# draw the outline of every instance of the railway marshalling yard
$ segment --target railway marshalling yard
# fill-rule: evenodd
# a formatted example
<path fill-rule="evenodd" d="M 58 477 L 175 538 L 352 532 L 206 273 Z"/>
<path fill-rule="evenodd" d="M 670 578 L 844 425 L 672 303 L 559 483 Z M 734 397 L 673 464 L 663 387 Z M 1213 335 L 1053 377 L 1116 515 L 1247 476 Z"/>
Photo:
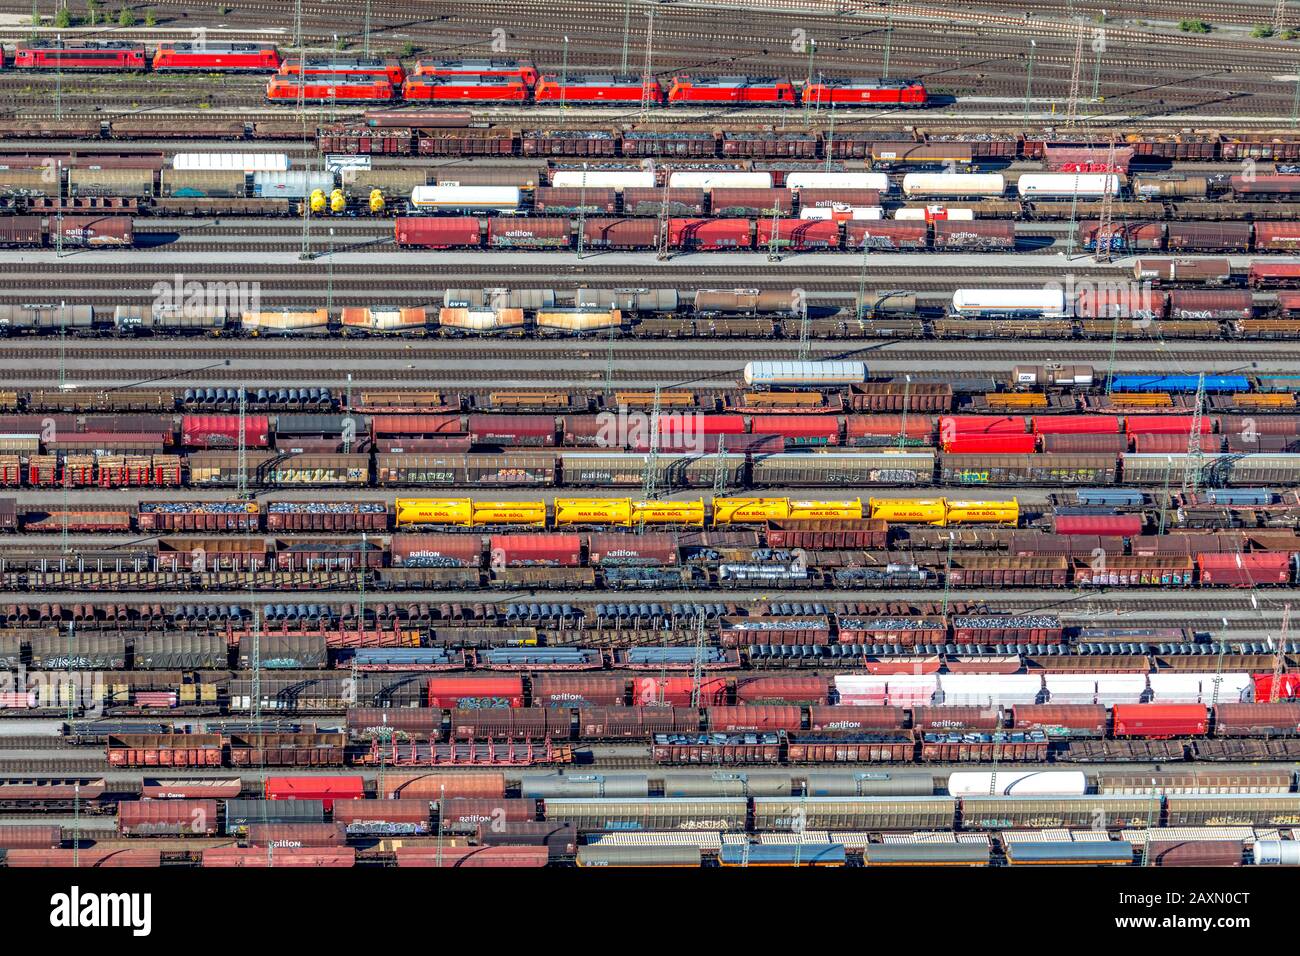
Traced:
<path fill-rule="evenodd" d="M 200 866 L 1259 865 L 1299 862 L 1300 650 L 1289 623 L 1300 580 L 1300 131 L 1292 14 L 1258 2 L 1093 4 L 555 3 L 303 3 L 300 30 L 291 4 L 160 2 L 121 21 L 32 26 L 23 4 L 0 3 L 0 330 L 0 858 L 7 866 Z M 320 67 L 298 103 L 268 101 L 267 72 L 167 71 L 163 45 L 257 43 Z M 138 68 L 88 69 L 68 58 L 107 40 L 144 50 Z M 388 96 L 345 99 L 396 61 L 407 77 Z M 591 84 L 658 91 L 611 106 L 581 100 Z M 862 88 L 923 100 L 867 108 L 836 97 Z M 449 93 L 416 101 L 415 77 Z M 542 103 L 547 78 L 566 98 Z"/>

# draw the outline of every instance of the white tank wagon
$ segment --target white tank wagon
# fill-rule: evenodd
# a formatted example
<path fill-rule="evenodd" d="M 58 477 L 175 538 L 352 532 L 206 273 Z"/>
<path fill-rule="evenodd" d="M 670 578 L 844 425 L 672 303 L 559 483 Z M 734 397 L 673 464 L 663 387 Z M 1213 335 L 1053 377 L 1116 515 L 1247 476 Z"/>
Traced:
<path fill-rule="evenodd" d="M 1038 289 L 958 289 L 953 295 L 952 310 L 954 314 L 973 318 L 1011 316 L 1062 318 L 1068 315 L 1064 290 Z"/>
<path fill-rule="evenodd" d="M 518 211 L 521 203 L 521 190 L 516 187 L 484 186 L 418 186 L 411 190 L 410 206 L 414 209 L 430 211 L 481 212 L 513 213 Z"/>
<path fill-rule="evenodd" d="M 550 185 L 554 188 L 573 188 L 612 189 L 619 191 L 629 188 L 652 188 L 656 186 L 654 171 L 622 170 L 562 170 L 553 172 L 550 177 Z"/>
<path fill-rule="evenodd" d="M 1000 174 L 953 173 L 912 173 L 904 176 L 902 182 L 903 195 L 910 198 L 1001 197 L 1005 190 L 1005 178 Z"/>
<path fill-rule="evenodd" d="M 738 188 L 771 189 L 773 185 L 772 173 L 762 172 L 721 170 L 716 171 L 694 170 L 670 172 L 668 185 L 670 189 L 679 188 L 701 189 L 707 191 L 717 188 Z M 649 185 L 654 186 L 653 180 Z"/>
<path fill-rule="evenodd" d="M 867 371 L 865 363 L 849 361 L 761 361 L 747 363 L 744 370 L 745 385 L 758 386 L 814 385 L 821 386 L 860 384 L 866 381 Z"/>
<path fill-rule="evenodd" d="M 950 774 L 947 784 L 948 794 L 956 797 L 979 796 L 1022 796 L 1031 797 L 1068 796 L 1081 796 L 1087 793 L 1087 775 L 1081 771 L 1037 771 L 1004 770 L 996 772 L 978 771 L 957 771 Z"/>
<path fill-rule="evenodd" d="M 1122 184 L 1121 176 L 1114 174 L 1023 174 L 1017 180 L 1017 193 L 1022 198 L 1071 197 L 1102 198 L 1108 190 L 1112 197 L 1118 197 Z"/>
<path fill-rule="evenodd" d="M 882 196 L 889 192 L 890 185 L 888 175 L 881 173 L 815 172 L 799 172 L 786 174 L 785 187 L 795 191 L 805 188 L 815 189 L 828 188 L 862 189 L 878 191 Z"/>
<path fill-rule="evenodd" d="M 1254 843 L 1253 856 L 1255 864 L 1262 865 L 1300 866 L 1300 841 L 1261 840 Z"/>

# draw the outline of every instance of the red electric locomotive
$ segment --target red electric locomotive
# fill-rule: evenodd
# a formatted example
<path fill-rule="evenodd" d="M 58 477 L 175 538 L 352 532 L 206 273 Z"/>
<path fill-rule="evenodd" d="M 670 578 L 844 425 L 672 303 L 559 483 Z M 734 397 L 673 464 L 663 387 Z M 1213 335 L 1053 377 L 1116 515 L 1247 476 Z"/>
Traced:
<path fill-rule="evenodd" d="M 392 58 L 360 57 L 307 56 L 301 63 L 297 58 L 283 60 L 279 70 L 281 75 L 372 77 L 383 76 L 394 87 L 400 86 L 407 75 L 399 60 Z"/>
<path fill-rule="evenodd" d="M 407 80 L 403 87 L 403 97 L 408 100 L 423 100 L 439 102 L 489 103 L 494 102 L 525 102 L 528 97 L 528 87 L 517 77 L 478 76 L 450 77 L 426 75 L 413 77 Z"/>
<path fill-rule="evenodd" d="M 733 76 L 698 77 L 676 76 L 670 84 L 667 99 L 669 105 L 737 105 L 760 106 L 791 106 L 797 103 L 796 93 L 790 81 L 786 79 L 763 77 Z"/>
<path fill-rule="evenodd" d="M 147 69 L 148 61 L 145 46 L 123 41 L 85 41 L 69 43 L 61 41 L 34 40 L 16 45 L 13 68 L 38 70 L 51 69 L 98 71 L 130 71 Z"/>
<path fill-rule="evenodd" d="M 927 103 L 928 95 L 923 83 L 915 80 L 863 79 L 822 80 L 805 87 L 803 103 L 819 106 L 867 106 L 922 107 Z"/>
<path fill-rule="evenodd" d="M 271 43 L 208 43 L 174 42 L 169 41 L 159 43 L 154 55 L 152 63 L 154 71 L 208 71 L 275 72 L 280 68 L 281 60 L 277 47 Z"/>
<path fill-rule="evenodd" d="M 416 64 L 412 75 L 424 77 L 486 77 L 517 78 L 530 88 L 538 81 L 538 73 L 532 62 L 509 59 L 498 59 L 476 58 L 457 60 L 419 60 Z"/>
<path fill-rule="evenodd" d="M 273 102 L 296 103 L 299 98 L 299 86 L 302 86 L 301 98 L 305 102 L 323 103 L 328 102 L 388 102 L 394 99 L 394 87 L 385 76 L 311 75 L 301 77 L 279 74 L 269 80 L 267 90 L 267 99 Z"/>
<path fill-rule="evenodd" d="M 534 98 L 537 102 L 572 103 L 589 105 L 605 103 L 620 104 L 641 104 L 644 94 L 648 91 L 651 103 L 658 105 L 663 102 L 663 91 L 658 81 L 652 78 L 644 85 L 640 76 L 603 74 L 572 75 L 562 80 L 554 74 L 543 74 L 534 89 Z"/>

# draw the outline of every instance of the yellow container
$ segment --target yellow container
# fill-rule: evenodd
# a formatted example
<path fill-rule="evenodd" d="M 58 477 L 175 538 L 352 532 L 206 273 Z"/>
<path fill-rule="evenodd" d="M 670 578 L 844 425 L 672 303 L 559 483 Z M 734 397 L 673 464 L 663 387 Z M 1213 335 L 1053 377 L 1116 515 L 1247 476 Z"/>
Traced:
<path fill-rule="evenodd" d="M 494 525 L 509 525 L 545 528 L 547 521 L 547 507 L 544 501 L 531 502 L 527 501 L 515 502 L 484 502 L 476 501 L 472 503 L 473 511 L 473 526 Z"/>
<path fill-rule="evenodd" d="M 946 524 L 947 510 L 945 499 L 881 499 L 869 498 L 870 518 L 900 523 L 918 523 L 942 526 Z"/>
<path fill-rule="evenodd" d="M 469 499 L 452 499 L 398 498 L 395 502 L 396 524 L 398 528 L 405 526 L 425 524 L 455 525 L 467 527 L 472 526 L 474 515 L 474 503 Z"/>
<path fill-rule="evenodd" d="M 789 513 L 789 500 L 785 498 L 714 498 L 713 503 L 713 525 L 763 523 L 769 520 L 785 520 Z"/>
<path fill-rule="evenodd" d="M 974 523 L 989 524 L 993 523 L 1014 526 L 1018 526 L 1019 512 L 1018 500 L 1014 499 L 1008 502 L 961 500 L 947 500 L 946 520 L 949 525 Z"/>
<path fill-rule="evenodd" d="M 338 214 L 346 211 L 347 207 L 347 201 L 342 191 L 337 189 L 330 194 L 330 206 L 331 212 Z"/>
<path fill-rule="evenodd" d="M 385 202 L 382 191 L 378 189 L 372 189 L 369 195 L 369 208 L 371 212 L 376 214 L 381 213 L 385 210 Z"/>
<path fill-rule="evenodd" d="M 669 525 L 704 528 L 705 518 L 705 508 L 703 499 L 692 501 L 669 502 L 665 501 L 630 501 L 631 508 L 630 521 L 631 526 L 646 525 Z"/>
<path fill-rule="evenodd" d="M 630 500 L 625 498 L 556 498 L 554 502 L 555 527 L 589 524 L 619 526 L 625 527 L 631 525 L 632 504 Z"/>
<path fill-rule="evenodd" d="M 312 213 L 322 213 L 325 211 L 327 204 L 326 196 L 322 190 L 315 190 L 310 194 L 309 201 L 309 206 Z"/>
<path fill-rule="evenodd" d="M 799 500 L 793 499 L 789 501 L 787 518 L 791 520 L 860 520 L 863 515 L 862 503 L 860 499 L 829 501 Z"/>

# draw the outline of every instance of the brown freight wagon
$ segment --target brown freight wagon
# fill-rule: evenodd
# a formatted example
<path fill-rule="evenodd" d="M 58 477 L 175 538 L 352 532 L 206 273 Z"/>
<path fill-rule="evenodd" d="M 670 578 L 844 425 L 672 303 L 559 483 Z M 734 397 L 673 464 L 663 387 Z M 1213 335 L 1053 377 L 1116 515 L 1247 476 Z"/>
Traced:
<path fill-rule="evenodd" d="M 1012 727 L 1017 730 L 1043 732 L 1050 738 L 1103 738 L 1107 733 L 1107 710 L 1103 705 L 1037 704 L 1017 704 L 1012 709 Z"/>
<path fill-rule="evenodd" d="M 766 615 L 760 618 L 741 617 L 719 619 L 719 639 L 723 647 L 738 647 L 759 644 L 782 646 L 825 645 L 830 641 L 830 618 L 809 615 L 788 617 L 772 615 Z"/>
<path fill-rule="evenodd" d="M 454 455 L 378 454 L 376 458 L 376 478 L 379 484 L 393 486 L 409 485 L 446 487 L 460 485 L 509 486 L 545 486 L 554 484 L 556 477 L 555 459 L 548 455 L 505 454 L 501 455 L 468 454 Z"/>
<path fill-rule="evenodd" d="M 309 823 L 249 824 L 247 838 L 249 846 L 293 849 L 311 847 L 345 846 L 347 838 L 344 828 L 336 823 Z M 335 814 L 340 805 L 351 801 L 345 800 L 335 800 Z M 382 801 L 386 803 L 395 803 L 400 801 Z M 375 804 L 381 801 L 368 801 Z"/>
<path fill-rule="evenodd" d="M 1042 587 L 1063 587 L 1069 584 L 1069 564 L 1066 558 L 1051 556 L 1020 556 L 998 557 L 968 556 L 963 555 L 953 559 L 947 571 L 947 581 L 954 587 L 1002 587 L 1019 586 Z"/>
<path fill-rule="evenodd" d="M 222 737 L 218 734 L 110 735 L 107 744 L 107 760 L 111 767 L 222 767 Z"/>
<path fill-rule="evenodd" d="M 647 739 L 655 734 L 694 733 L 700 730 L 700 712 L 694 708 L 633 706 L 629 707 L 584 707 L 579 710 L 577 732 L 580 739 Z"/>
<path fill-rule="evenodd" d="M 842 644 L 868 644 L 887 643 L 907 646 L 945 643 L 948 625 L 946 617 L 907 614 L 906 615 L 848 616 L 840 615 L 838 621 L 838 642 Z"/>
<path fill-rule="evenodd" d="M 921 706 L 912 708 L 912 728 L 919 732 L 936 732 L 956 730 L 969 730 L 992 731 L 1000 728 L 1002 724 L 1001 713 L 997 708 L 972 706 L 950 705 L 946 706 Z"/>
<path fill-rule="evenodd" d="M 1115 484 L 1118 470 L 1116 457 L 1107 455 L 1013 454 L 946 454 L 941 457 L 940 481 L 945 484 L 968 486 L 1008 484 L 1086 485 Z"/>
<path fill-rule="evenodd" d="M 41 246 L 43 241 L 42 219 L 38 216 L 2 216 L 0 220 L 0 246 L 13 246 L 30 247 Z"/>
<path fill-rule="evenodd" d="M 215 836 L 218 832 L 218 805 L 216 800 L 205 799 L 124 800 L 118 804 L 118 830 L 124 836 Z"/>
<path fill-rule="evenodd" d="M 985 763 L 990 762 L 1046 762 L 1049 744 L 1047 740 L 1019 741 L 992 739 L 995 735 L 983 735 L 991 739 L 971 739 L 969 734 L 957 739 L 948 740 L 939 735 L 937 740 L 922 740 L 920 759 L 925 762 Z"/>
<path fill-rule="evenodd" d="M 1252 223 L 1226 221 L 1222 222 L 1171 222 L 1167 224 L 1167 249 L 1171 252 L 1245 252 L 1249 250 L 1252 236 Z"/>
<path fill-rule="evenodd" d="M 843 248 L 847 251 L 868 249 L 878 251 L 892 251 L 923 250 L 929 248 L 929 228 L 927 223 L 891 220 L 849 220 L 844 223 Z"/>
<path fill-rule="evenodd" d="M 1204 320 L 1221 321 L 1250 319 L 1254 313 L 1253 295 L 1248 291 L 1226 290 L 1175 290 L 1170 293 L 1170 318 L 1177 320 Z"/>
<path fill-rule="evenodd" d="M 367 531 L 383 531 L 388 529 L 389 516 L 386 502 L 376 501 L 370 502 L 279 501 L 267 503 L 266 525 L 268 531 L 320 531 L 324 532 Z"/>
<path fill-rule="evenodd" d="M 58 848 L 62 843 L 62 828 L 58 826 L 20 825 L 0 825 L 0 850 Z"/>
<path fill-rule="evenodd" d="M 703 189 L 676 187 L 666 189 L 637 187 L 629 187 L 622 191 L 623 214 L 627 216 L 704 216 L 706 209 L 706 194 Z M 666 214 L 662 211 L 666 206 Z"/>
<path fill-rule="evenodd" d="M 511 249 L 568 248 L 571 242 L 569 218 L 509 217 L 497 217 L 489 220 L 487 226 L 487 244 L 488 248 Z"/>
<path fill-rule="evenodd" d="M 938 220 L 933 223 L 935 250 L 956 251 L 1015 251 L 1015 224 L 1009 221 L 989 220 L 963 221 L 951 220 Z"/>
<path fill-rule="evenodd" d="M 773 548 L 802 548 L 812 550 L 854 548 L 877 550 L 886 547 L 889 532 L 887 522 L 876 519 L 853 520 L 786 520 L 768 521 L 766 528 L 766 544 Z"/>
<path fill-rule="evenodd" d="M 519 137 L 521 155 L 530 157 L 541 156 L 615 157 L 617 149 L 617 133 L 601 130 L 552 129 L 548 130 L 523 130 Z"/>
<path fill-rule="evenodd" d="M 1300 703 L 1283 702 L 1275 703 L 1219 704 L 1214 707 L 1215 735 L 1221 737 L 1291 737 L 1300 736 Z"/>
<path fill-rule="evenodd" d="M 652 758 L 656 764 L 685 765 L 773 765 L 781 763 L 781 744 L 778 734 L 714 735 L 693 739 L 667 735 L 656 735 L 652 747 Z"/>
<path fill-rule="evenodd" d="M 613 189 L 601 188 L 539 187 L 534 191 L 533 207 L 537 214 L 572 216 L 584 213 L 589 216 L 612 216 L 617 212 L 618 192 Z"/>
<path fill-rule="evenodd" d="M 1178 841 L 1152 840 L 1145 849 L 1145 857 L 1153 866 L 1228 867 L 1242 866 L 1244 854 L 1244 843 L 1239 840 L 1200 840 Z"/>
<path fill-rule="evenodd" d="M 421 135 L 418 141 L 418 155 L 463 156 L 489 156 L 508 157 L 515 154 L 519 136 L 515 130 L 499 128 L 485 129 L 464 129 L 444 130 L 435 135 Z"/>
<path fill-rule="evenodd" d="M 817 732 L 854 732 L 884 730 L 903 730 L 906 722 L 904 708 L 870 705 L 809 706 L 810 730 Z"/>
<path fill-rule="evenodd" d="M 1233 276 L 1232 264 L 1226 259 L 1144 259 L 1136 260 L 1134 267 L 1134 277 L 1139 281 L 1150 280 L 1156 283 L 1167 282 L 1178 282 L 1202 285 L 1225 285 L 1231 283 Z"/>
<path fill-rule="evenodd" d="M 787 741 L 787 759 L 790 764 L 817 763 L 909 763 L 915 759 L 916 742 L 910 731 L 836 735 L 818 735 L 814 734 L 792 735 Z"/>
<path fill-rule="evenodd" d="M 946 412 L 952 410 L 954 398 L 952 385 L 944 383 L 915 383 L 909 388 L 899 383 L 867 383 L 850 386 L 849 397 L 850 405 L 855 412 L 901 412 L 905 409 L 910 414 L 916 412 Z M 910 426 L 919 430 L 919 425 L 908 422 Z M 897 429 L 893 433 L 897 439 Z M 913 432 L 909 428 L 908 436 Z"/>
<path fill-rule="evenodd" d="M 655 247 L 658 237 L 657 221 L 650 219 L 588 219 L 583 224 L 584 243 L 591 248 L 604 249 L 649 249 Z"/>
<path fill-rule="evenodd" d="M 771 217 L 774 213 L 783 216 L 790 216 L 794 207 L 794 195 L 791 190 L 783 188 L 734 188 L 718 187 L 710 191 L 710 209 L 713 216 L 739 217 L 752 218 L 762 216 Z"/>

